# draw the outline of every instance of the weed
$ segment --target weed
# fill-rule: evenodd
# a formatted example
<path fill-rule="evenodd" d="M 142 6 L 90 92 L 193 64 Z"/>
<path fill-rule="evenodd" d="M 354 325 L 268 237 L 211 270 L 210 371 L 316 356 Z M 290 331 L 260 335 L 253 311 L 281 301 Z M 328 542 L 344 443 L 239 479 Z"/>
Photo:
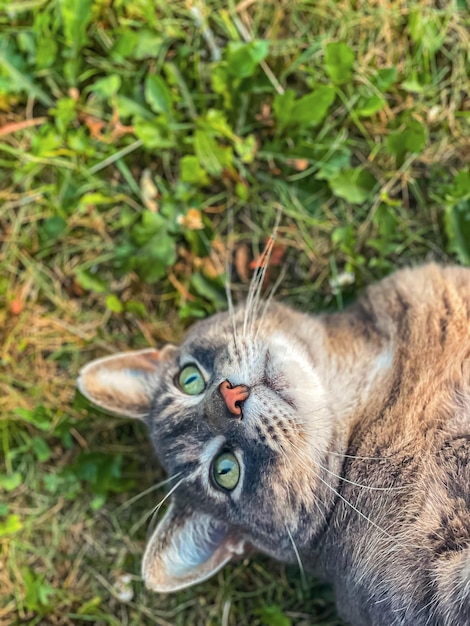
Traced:
<path fill-rule="evenodd" d="M 240 299 L 280 205 L 284 209 L 270 281 L 274 282 L 284 265 L 287 271 L 278 296 L 304 310 L 344 307 L 363 285 L 401 266 L 430 258 L 470 263 L 470 203 L 468 74 L 469 14 L 465 0 L 442 3 L 420 0 L 382 3 L 318 0 L 219 2 L 66 0 L 0 1 L 0 437 L 2 453 L 0 461 L 0 624 L 86 624 L 337 624 L 330 590 L 313 581 L 305 591 L 295 570 L 256 557 L 228 567 L 210 582 L 167 598 L 146 593 L 138 576 L 147 516 L 162 492 L 151 488 L 164 478 L 152 458 L 147 436 L 141 426 L 90 412 L 74 394 L 74 378 L 81 364 L 109 351 L 179 340 L 185 325 L 224 308 L 225 260 L 232 254 L 233 294 Z"/>

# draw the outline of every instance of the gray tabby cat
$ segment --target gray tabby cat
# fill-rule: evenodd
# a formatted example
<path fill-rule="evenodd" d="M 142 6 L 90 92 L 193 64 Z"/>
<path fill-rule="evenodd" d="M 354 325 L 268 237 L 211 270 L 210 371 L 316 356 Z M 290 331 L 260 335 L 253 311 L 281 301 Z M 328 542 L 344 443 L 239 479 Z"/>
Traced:
<path fill-rule="evenodd" d="M 181 345 L 119 354 L 93 361 L 82 370 L 78 384 L 83 395 L 102 409 L 145 420 L 159 460 L 173 479 L 171 506 L 151 536 L 143 560 L 143 576 L 147 587 L 160 592 L 174 591 L 206 579 L 250 546 L 283 562 L 298 563 L 333 583 L 341 616 L 354 626 L 470 626 L 470 270 L 431 265 L 398 272 L 369 289 L 355 304 L 343 312 L 313 317 L 260 298 L 262 276 L 255 279 L 246 305 L 195 324 Z"/>

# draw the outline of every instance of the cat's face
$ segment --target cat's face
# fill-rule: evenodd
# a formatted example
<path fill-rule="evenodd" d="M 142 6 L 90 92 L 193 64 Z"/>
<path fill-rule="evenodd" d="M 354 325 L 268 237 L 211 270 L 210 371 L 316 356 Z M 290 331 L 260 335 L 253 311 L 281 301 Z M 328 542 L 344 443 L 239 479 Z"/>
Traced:
<path fill-rule="evenodd" d="M 172 591 L 207 578 L 237 554 L 242 554 L 250 545 L 283 560 L 295 560 L 294 544 L 304 543 L 322 522 L 322 504 L 318 499 L 320 469 L 325 462 L 325 452 L 333 434 L 333 421 L 328 409 L 328 400 L 311 356 L 298 338 L 295 326 L 299 321 L 290 310 L 272 304 L 256 322 L 247 321 L 244 308 L 232 314 L 219 314 L 194 326 L 180 347 L 168 346 L 163 349 L 121 354 L 92 362 L 81 371 L 79 389 L 94 403 L 113 412 L 145 419 L 158 457 L 171 479 L 171 505 L 164 518 L 152 533 L 144 558 L 143 575 L 148 586 L 159 591 Z"/>

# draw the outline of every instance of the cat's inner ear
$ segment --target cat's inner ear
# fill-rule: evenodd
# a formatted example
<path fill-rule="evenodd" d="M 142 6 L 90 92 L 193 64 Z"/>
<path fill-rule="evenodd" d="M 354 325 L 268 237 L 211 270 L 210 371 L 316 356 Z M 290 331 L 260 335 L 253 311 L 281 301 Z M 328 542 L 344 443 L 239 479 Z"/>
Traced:
<path fill-rule="evenodd" d="M 200 582 L 210 577 L 230 561 L 233 556 L 243 554 L 245 542 L 240 538 L 235 538 L 232 531 L 224 524 L 215 520 L 209 515 L 191 511 L 177 512 L 172 505 L 152 535 L 145 552 L 142 567 L 142 576 L 147 587 L 158 592 L 173 592 Z"/>
<path fill-rule="evenodd" d="M 148 412 L 153 394 L 158 384 L 158 377 L 162 362 L 169 359 L 175 347 L 169 344 L 160 351 L 152 348 L 139 351 L 120 353 L 94 360 L 81 369 L 77 382 L 80 392 L 92 403 L 100 408 L 115 414 L 128 417 L 143 419 Z"/>

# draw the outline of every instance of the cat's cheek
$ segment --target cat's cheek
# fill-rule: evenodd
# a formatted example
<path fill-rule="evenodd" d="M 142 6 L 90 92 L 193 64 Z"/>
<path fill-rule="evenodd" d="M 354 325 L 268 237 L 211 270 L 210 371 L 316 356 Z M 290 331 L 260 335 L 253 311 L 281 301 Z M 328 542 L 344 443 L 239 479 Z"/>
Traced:
<path fill-rule="evenodd" d="M 332 417 L 326 391 L 320 376 L 310 358 L 303 348 L 295 343 L 289 342 L 281 335 L 276 335 L 273 340 L 270 350 L 272 357 L 271 367 L 280 377 L 283 381 L 284 390 L 278 391 L 281 396 L 285 395 L 293 406 L 292 419 L 302 427 L 302 431 L 306 438 L 307 445 L 318 460 L 322 457 L 329 442 L 332 428 Z"/>

